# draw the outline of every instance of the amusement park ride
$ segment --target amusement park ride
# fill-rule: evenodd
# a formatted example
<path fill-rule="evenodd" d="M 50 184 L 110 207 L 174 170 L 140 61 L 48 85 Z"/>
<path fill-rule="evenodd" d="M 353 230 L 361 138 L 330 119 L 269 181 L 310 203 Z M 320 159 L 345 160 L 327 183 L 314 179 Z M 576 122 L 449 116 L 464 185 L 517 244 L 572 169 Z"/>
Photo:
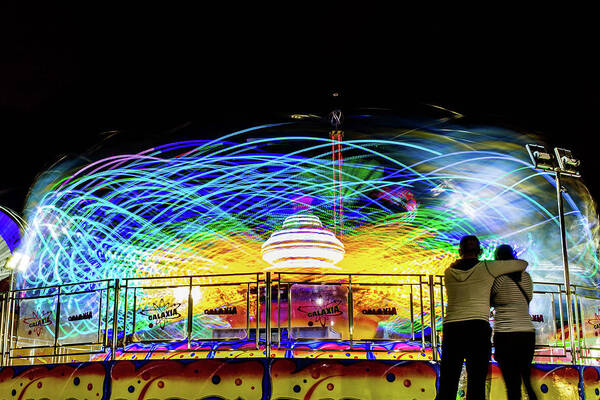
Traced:
<path fill-rule="evenodd" d="M 2 366 L 173 359 L 211 359 L 227 365 L 229 358 L 284 362 L 266 366 L 272 398 L 276 398 L 275 371 L 284 375 L 303 368 L 284 363 L 304 359 L 429 363 L 435 389 L 435 362 L 441 358 L 441 331 L 445 310 L 443 271 L 455 258 L 455 245 L 464 234 L 478 234 L 486 248 L 484 259 L 501 243 L 510 242 L 521 257 L 529 261 L 536 288 L 530 311 L 537 329 L 537 363 L 597 367 L 600 346 L 598 279 L 597 240 L 593 228 L 597 217 L 588 212 L 590 203 L 579 181 L 570 181 L 571 193 L 563 193 L 561 177 L 578 177 L 578 163 L 567 150 L 556 149 L 555 157 L 541 146 L 526 145 L 534 165 L 523 159 L 523 144 L 502 130 L 467 131 L 446 123 L 438 128 L 401 130 L 397 118 L 344 114 L 338 106 L 325 118 L 298 114 L 283 122 L 249 128 L 214 140 L 187 140 L 153 147 L 136 154 L 115 155 L 75 169 L 65 169 L 59 179 L 38 183 L 26 211 L 27 227 L 8 265 L 14 268 L 12 288 L 1 300 Z M 430 390 L 382 371 L 385 383 L 397 382 L 420 395 Z M 367 135 L 347 121 L 371 124 Z M 559 209 L 546 192 L 555 185 Z M 333 381 L 324 386 L 324 394 L 337 390 Z M 302 394 L 305 381 L 289 387 Z M 329 123 L 329 137 L 323 135 L 323 119 Z M 213 387 L 223 378 L 206 377 Z M 569 274 L 568 249 L 575 272 Z M 561 249 L 550 244 L 560 238 Z"/>
<path fill-rule="evenodd" d="M 329 134 L 332 141 L 332 173 L 333 179 L 332 181 L 334 190 L 333 215 L 334 233 L 339 236 L 343 235 L 343 204 L 342 181 L 342 167 L 343 163 L 342 148 L 343 135 L 344 135 L 342 128 L 343 120 L 343 112 L 339 109 L 335 109 L 330 114 L 330 122 L 332 126 L 332 129 Z"/>

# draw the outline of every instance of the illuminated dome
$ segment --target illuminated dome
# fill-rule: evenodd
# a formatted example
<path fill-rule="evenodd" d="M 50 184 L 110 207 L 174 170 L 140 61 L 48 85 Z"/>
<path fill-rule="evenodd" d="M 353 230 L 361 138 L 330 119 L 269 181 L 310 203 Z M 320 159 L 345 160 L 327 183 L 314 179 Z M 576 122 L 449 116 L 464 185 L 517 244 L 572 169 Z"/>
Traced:
<path fill-rule="evenodd" d="M 320 220 L 317 216 L 306 214 L 299 214 L 285 218 L 283 225 L 283 229 L 272 233 L 270 237 L 262 246 L 261 251 L 263 259 L 271 265 L 268 269 L 293 268 L 333 268 L 340 269 L 334 265 L 342 260 L 345 252 L 343 244 L 335 236 L 332 232 L 324 228 Z"/>

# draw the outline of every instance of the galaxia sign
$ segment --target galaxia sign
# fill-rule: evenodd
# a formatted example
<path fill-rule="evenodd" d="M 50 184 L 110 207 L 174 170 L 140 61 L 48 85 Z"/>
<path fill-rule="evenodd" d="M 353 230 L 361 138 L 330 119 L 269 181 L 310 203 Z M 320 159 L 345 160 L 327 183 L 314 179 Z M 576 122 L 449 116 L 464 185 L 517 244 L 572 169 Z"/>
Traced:
<path fill-rule="evenodd" d="M 204 314 L 213 315 L 230 315 L 237 314 L 237 308 L 235 307 L 221 307 L 223 308 L 207 309 L 204 310 Z"/>
<path fill-rule="evenodd" d="M 31 315 L 27 317 L 23 318 L 23 323 L 30 329 L 27 334 L 32 335 L 30 334 L 34 333 L 38 336 L 40 336 L 43 330 L 43 327 L 51 325 L 54 322 L 52 318 L 52 313 L 49 311 L 43 311 L 39 312 L 33 311 Z"/>
<path fill-rule="evenodd" d="M 158 303 L 153 303 L 151 306 L 139 311 L 142 315 L 146 316 L 149 322 L 149 327 L 152 328 L 155 324 L 160 326 L 163 330 L 169 320 L 173 320 L 177 319 L 181 317 L 181 315 L 178 311 L 178 309 L 181 305 L 181 303 L 172 303 L 168 302 L 161 298 Z"/>
<path fill-rule="evenodd" d="M 342 310 L 340 309 L 341 301 L 337 301 L 331 302 L 323 306 L 316 306 L 312 305 L 308 306 L 301 306 L 297 307 L 298 311 L 305 314 L 308 318 L 312 318 L 315 322 L 319 322 L 321 326 L 325 326 L 328 322 L 330 317 L 339 316 L 343 314 Z"/>
<path fill-rule="evenodd" d="M 72 315 L 68 317 L 68 321 L 76 321 L 90 319 L 92 318 L 92 313 L 93 312 L 89 311 L 87 312 L 86 312 L 79 314 Z"/>
<path fill-rule="evenodd" d="M 177 310 L 178 306 L 174 306 L 171 308 L 166 310 L 159 313 L 153 314 L 149 314 L 148 316 L 148 320 L 158 320 L 175 318 L 180 317 L 180 315 Z"/>
<path fill-rule="evenodd" d="M 334 304 L 336 305 L 329 305 L 326 307 L 310 312 L 306 313 L 308 317 L 331 316 L 336 315 L 341 315 L 342 313 L 339 308 L 339 304 Z"/>
<path fill-rule="evenodd" d="M 347 316 L 349 312 L 347 304 L 348 296 L 348 288 L 340 285 L 315 285 L 293 284 L 290 289 L 290 302 L 291 320 L 304 325 L 299 321 L 308 320 L 306 323 L 309 327 L 319 324 L 323 327 L 327 326 L 332 329 L 344 329 L 343 325 L 347 324 Z"/>
<path fill-rule="evenodd" d="M 48 314 L 48 316 L 41 318 L 37 318 L 33 317 L 34 321 L 32 322 L 27 323 L 28 327 L 32 328 L 49 325 L 52 323 L 51 317 Z"/>
<path fill-rule="evenodd" d="M 366 309 L 362 310 L 362 314 L 369 315 L 396 315 L 397 313 L 395 306 L 390 308 L 384 308 L 370 309 Z"/>

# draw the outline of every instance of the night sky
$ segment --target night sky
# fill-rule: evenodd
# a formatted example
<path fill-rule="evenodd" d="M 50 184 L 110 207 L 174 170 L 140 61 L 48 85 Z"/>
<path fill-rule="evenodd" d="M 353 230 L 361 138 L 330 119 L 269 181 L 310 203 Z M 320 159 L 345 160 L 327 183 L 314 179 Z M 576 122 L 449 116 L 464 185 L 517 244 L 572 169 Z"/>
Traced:
<path fill-rule="evenodd" d="M 550 143 L 570 148 L 584 161 L 583 176 L 596 198 L 600 198 L 600 183 L 596 175 L 600 162 L 593 139 L 598 135 L 597 115 L 600 104 L 597 52 L 597 32 L 583 10 L 575 16 L 561 10 L 553 18 L 516 13 L 494 19 L 488 14 L 459 18 L 391 10 L 346 9 L 336 5 L 325 8 L 256 9 L 253 5 L 242 8 L 229 3 L 218 9 L 82 9 L 30 6 L 28 10 L 8 9 L 0 13 L 0 32 L 3 43 L 0 59 L 0 123 L 2 158 L 0 174 L 0 203 L 21 212 L 28 189 L 37 174 L 55 162 L 62 154 L 79 154 L 90 148 L 108 131 L 161 133 L 189 121 L 225 132 L 267 121 L 279 112 L 327 112 L 330 92 L 340 90 L 346 107 L 388 107 L 402 110 L 405 105 L 431 103 L 453 109 L 485 124 L 511 127 L 544 135 Z"/>

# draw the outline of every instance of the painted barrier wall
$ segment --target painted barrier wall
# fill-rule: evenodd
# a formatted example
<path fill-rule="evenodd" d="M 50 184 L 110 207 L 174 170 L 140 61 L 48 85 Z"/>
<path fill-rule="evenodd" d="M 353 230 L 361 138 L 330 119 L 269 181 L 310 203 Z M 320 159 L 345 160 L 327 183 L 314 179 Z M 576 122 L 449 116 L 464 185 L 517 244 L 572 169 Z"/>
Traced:
<path fill-rule="evenodd" d="M 198 360 L 160 360 L 103 362 L 41 366 L 6 367 L 0 370 L 0 399 L 79 399 L 131 399 L 230 400 L 277 399 L 281 400 L 340 399 L 434 399 L 439 368 L 436 363 L 424 361 L 341 360 L 287 359 L 202 359 Z M 600 368 L 587 366 L 535 365 L 532 372 L 533 383 L 539 399 L 600 399 Z M 504 384 L 498 367 L 493 363 L 488 380 L 489 400 L 505 399 Z"/>

